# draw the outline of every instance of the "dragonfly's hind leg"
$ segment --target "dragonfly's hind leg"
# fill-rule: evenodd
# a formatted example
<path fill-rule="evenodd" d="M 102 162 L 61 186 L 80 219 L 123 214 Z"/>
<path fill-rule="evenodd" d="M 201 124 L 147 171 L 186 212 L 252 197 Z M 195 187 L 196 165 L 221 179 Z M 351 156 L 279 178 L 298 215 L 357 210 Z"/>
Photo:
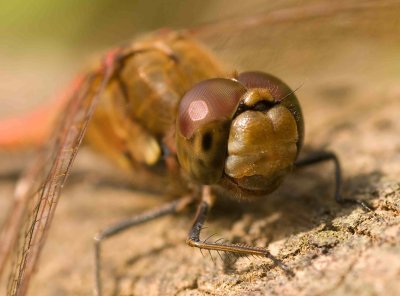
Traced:
<path fill-rule="evenodd" d="M 316 164 L 327 161 L 331 161 L 334 163 L 335 171 L 335 201 L 341 204 L 348 203 L 357 204 L 361 206 L 364 210 L 369 211 L 373 211 L 370 205 L 366 202 L 358 199 L 346 198 L 342 197 L 341 193 L 342 179 L 341 168 L 340 163 L 335 153 L 327 151 L 318 151 L 320 152 L 315 152 L 304 158 L 299 160 L 295 162 L 295 167 L 300 168 L 311 165 Z"/>
<path fill-rule="evenodd" d="M 194 221 L 193 225 L 191 228 L 186 242 L 189 246 L 194 247 L 201 249 L 220 251 L 224 252 L 233 253 L 244 256 L 248 255 L 252 255 L 266 257 L 273 261 L 277 265 L 285 271 L 288 275 L 293 275 L 293 272 L 281 261 L 277 258 L 272 255 L 267 249 L 263 248 L 244 245 L 238 244 L 233 244 L 222 242 L 209 242 L 200 240 L 200 233 L 202 229 L 206 219 L 213 204 L 215 198 L 209 186 L 203 186 L 202 200 L 199 205 L 197 211 Z"/>
<path fill-rule="evenodd" d="M 186 196 L 182 198 L 169 203 L 163 206 L 126 219 L 119 222 L 101 231 L 96 235 L 94 239 L 95 243 L 95 295 L 100 296 L 102 295 L 101 278 L 101 243 L 105 240 L 123 231 L 133 227 L 166 215 L 178 213 L 185 208 L 196 199 L 192 196 Z"/>

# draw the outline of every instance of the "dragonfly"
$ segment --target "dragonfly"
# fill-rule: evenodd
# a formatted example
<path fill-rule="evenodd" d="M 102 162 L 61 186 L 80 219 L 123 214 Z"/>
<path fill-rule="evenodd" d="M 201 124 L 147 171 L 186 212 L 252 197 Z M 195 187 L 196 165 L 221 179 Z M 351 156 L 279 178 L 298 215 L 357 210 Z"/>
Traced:
<path fill-rule="evenodd" d="M 394 4 L 367 2 L 361 4 L 347 5 L 315 5 L 291 9 L 284 9 L 240 20 L 221 22 L 182 32 L 163 30 L 127 45 L 110 50 L 97 64 L 91 66 L 89 70 L 76 78 L 69 91 L 65 93 L 64 115 L 59 120 L 51 138 L 33 166 L 25 173 L 17 189 L 12 214 L 3 227 L 0 266 L 10 257 L 11 249 L 15 250 L 8 290 L 8 295 L 26 295 L 30 280 L 33 276 L 54 215 L 59 196 L 84 136 L 95 147 L 122 167 L 129 167 L 138 171 L 143 181 L 157 179 L 157 183 L 170 194 L 179 198 L 159 208 L 114 225 L 99 233 L 96 239 L 96 291 L 101 294 L 101 242 L 125 229 L 164 215 L 176 213 L 192 203 L 198 204 L 198 210 L 187 241 L 190 246 L 203 249 L 265 256 L 290 274 L 291 270 L 288 266 L 270 254 L 266 248 L 231 244 L 227 242 L 210 242 L 200 239 L 200 232 L 217 194 L 233 195 L 237 199 L 254 199 L 276 189 L 293 166 L 300 167 L 329 160 L 335 164 L 336 183 L 335 197 L 338 202 L 353 201 L 368 209 L 368 205 L 360 201 L 343 199 L 340 194 L 340 166 L 335 154 L 328 152 L 319 152 L 307 158 L 296 160 L 301 149 L 304 132 L 301 110 L 294 90 L 273 75 L 257 71 L 240 71 L 228 70 L 198 43 L 197 39 L 210 43 L 226 30 L 241 29 L 236 34 L 243 37 L 242 42 L 247 42 L 245 32 L 254 28 L 287 24 L 340 15 L 354 15 L 375 9 L 386 9 Z M 225 128 L 246 112 L 267 113 L 271 110 L 281 115 L 277 118 L 285 118 L 286 129 L 282 128 L 282 134 L 290 143 L 291 147 L 273 169 L 252 167 L 263 172 L 265 178 L 259 178 L 260 172 L 248 175 L 249 169 L 246 164 L 255 160 L 246 159 L 244 165 L 233 158 L 227 166 L 226 153 L 230 151 L 230 138 L 242 140 L 240 133 Z M 170 106 L 166 102 L 160 110 L 151 107 L 158 102 L 159 98 L 142 102 L 129 102 L 131 88 L 143 92 L 146 87 L 140 84 L 133 87 L 124 85 L 123 75 L 147 76 L 138 71 L 129 74 L 127 63 L 131 57 L 157 53 L 155 59 L 164 59 L 166 64 L 173 65 L 190 58 L 177 55 L 176 42 L 181 42 L 191 49 L 183 52 L 196 52 L 197 64 L 206 65 L 188 85 L 175 85 L 173 91 L 179 90 L 180 98 Z M 236 99 L 220 108 L 224 113 L 210 113 L 211 118 L 204 115 L 212 104 L 205 99 L 198 100 L 199 94 L 213 89 L 213 83 L 228 84 L 227 92 L 233 92 Z M 127 106 L 135 114 L 134 118 L 143 123 L 147 122 L 146 128 L 125 119 Z M 202 150 L 215 150 L 216 156 L 208 160 L 206 153 L 202 159 Z M 105 109 L 113 111 L 112 120 L 104 124 Z M 178 74 L 178 70 L 173 69 L 161 81 Z M 200 132 L 204 127 L 206 132 L 201 132 L 200 140 L 193 140 L 193 135 Z M 158 113 L 158 120 L 150 121 L 154 114 L 146 114 L 150 111 Z M 241 97 L 249 90 L 253 90 L 247 101 Z M 161 85 L 157 92 L 168 93 L 165 85 Z M 152 84 L 159 79 L 160 72 L 156 70 Z M 145 111 L 135 115 L 139 105 Z M 127 124 L 131 127 L 128 131 L 120 127 Z M 225 40 L 224 46 L 228 47 L 232 40 Z M 221 175 L 229 172 L 229 177 L 221 179 Z M 245 153 L 246 145 L 237 152 Z M 132 139 L 132 143 L 124 143 L 124 139 Z M 97 123 L 87 128 L 90 121 Z M 238 121 L 238 132 L 243 124 Z M 265 58 L 273 60 L 274 54 Z M 209 127 L 217 121 L 220 125 Z M 193 165 L 206 162 L 205 166 Z M 264 40 L 259 46 L 267 46 Z M 212 148 L 216 140 L 218 145 Z"/>

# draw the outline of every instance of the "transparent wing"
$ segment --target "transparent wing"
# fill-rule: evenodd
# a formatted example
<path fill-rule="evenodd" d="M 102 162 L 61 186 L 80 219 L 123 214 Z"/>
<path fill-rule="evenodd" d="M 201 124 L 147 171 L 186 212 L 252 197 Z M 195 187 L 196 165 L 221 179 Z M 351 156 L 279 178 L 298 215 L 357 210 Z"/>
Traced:
<path fill-rule="evenodd" d="M 5 258 L 11 247 L 15 244 L 13 260 L 11 264 L 12 268 L 7 289 L 9 295 L 22 295 L 26 293 L 29 281 L 34 271 L 40 252 L 45 241 L 47 232 L 51 223 L 61 190 L 65 182 L 80 145 L 97 102 L 101 94 L 114 72 L 117 55 L 117 51 L 113 51 L 107 55 L 102 65 L 97 69 L 88 73 L 78 85 L 68 104 L 63 116 L 59 121 L 58 126 L 55 130 L 51 141 L 41 152 L 35 163 L 26 173 L 17 187 L 15 203 L 9 220 L 2 234 L 5 243 L 0 254 Z"/>
<path fill-rule="evenodd" d="M 191 30 L 196 37 L 208 45 L 234 69 L 239 71 L 248 70 L 260 70 L 272 73 L 284 80 L 293 88 L 303 85 L 301 92 L 315 88 L 312 79 L 320 78 L 328 79 L 340 72 L 335 72 L 339 66 L 337 62 L 343 62 L 341 66 L 342 72 L 351 76 L 358 76 L 379 70 L 387 63 L 386 58 L 394 47 L 398 49 L 399 31 L 398 17 L 400 10 L 400 2 L 388 0 L 376 1 L 293 1 L 292 5 L 277 9 L 261 7 L 256 13 L 224 21 L 220 21 Z M 361 62 L 353 63 L 361 59 L 361 54 L 365 57 Z M 344 62 L 348 57 L 350 61 Z"/>

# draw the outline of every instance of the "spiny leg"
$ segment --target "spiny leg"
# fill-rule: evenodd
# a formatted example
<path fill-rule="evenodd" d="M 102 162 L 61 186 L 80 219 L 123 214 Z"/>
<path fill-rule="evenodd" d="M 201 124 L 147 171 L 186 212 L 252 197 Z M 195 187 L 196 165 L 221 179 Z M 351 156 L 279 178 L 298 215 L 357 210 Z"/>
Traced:
<path fill-rule="evenodd" d="M 232 244 L 217 241 L 213 242 L 201 241 L 200 238 L 200 233 L 211 208 L 213 204 L 215 198 L 212 193 L 210 186 L 204 186 L 203 188 L 202 199 L 198 207 L 193 225 L 190 230 L 188 237 L 186 241 L 189 246 L 194 247 L 201 249 L 220 251 L 242 255 L 253 255 L 265 257 L 269 258 L 271 260 L 288 274 L 292 276 L 294 275 L 292 271 L 281 261 L 277 258 L 272 255 L 268 250 L 264 248 L 248 246 L 244 245 Z"/>
<path fill-rule="evenodd" d="M 101 277 L 101 244 L 104 240 L 109 238 L 121 232 L 133 227 L 166 215 L 173 214 L 177 213 L 187 207 L 191 203 L 196 199 L 192 196 L 186 196 L 182 198 L 177 200 L 176 200 L 158 208 L 150 210 L 141 214 L 128 218 L 117 223 L 101 231 L 96 235 L 94 239 L 95 249 L 95 296 L 102 296 Z"/>
<path fill-rule="evenodd" d="M 343 198 L 341 194 L 342 179 L 341 168 L 340 163 L 335 153 L 327 151 L 321 151 L 319 152 L 315 152 L 308 156 L 304 158 L 299 160 L 295 162 L 295 167 L 299 168 L 311 165 L 320 163 L 326 161 L 333 161 L 335 168 L 335 198 L 336 202 L 341 204 L 348 203 L 357 204 L 361 206 L 364 210 L 369 211 L 373 211 L 370 205 L 366 202 L 361 200 L 349 198 Z"/>

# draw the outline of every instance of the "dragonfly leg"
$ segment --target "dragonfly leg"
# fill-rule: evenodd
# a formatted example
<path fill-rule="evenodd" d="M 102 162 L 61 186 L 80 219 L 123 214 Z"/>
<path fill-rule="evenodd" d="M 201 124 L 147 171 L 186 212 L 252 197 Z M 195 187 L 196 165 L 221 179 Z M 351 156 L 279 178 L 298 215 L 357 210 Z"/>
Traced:
<path fill-rule="evenodd" d="M 182 198 L 171 202 L 163 206 L 126 219 L 119 222 L 101 231 L 96 235 L 94 239 L 95 249 L 95 296 L 102 296 L 101 278 L 101 243 L 105 240 L 123 231 L 133 227 L 166 215 L 178 213 L 185 208 L 194 201 L 195 198 L 192 196 L 186 196 Z"/>
<path fill-rule="evenodd" d="M 294 275 L 292 271 L 280 260 L 274 256 L 265 248 L 249 246 L 240 244 L 233 244 L 222 242 L 207 242 L 207 240 L 203 241 L 200 238 L 200 233 L 202 229 L 206 219 L 212 206 L 215 198 L 213 195 L 209 186 L 204 186 L 203 191 L 202 200 L 199 205 L 197 211 L 194 221 L 193 225 L 190 230 L 186 241 L 189 246 L 194 247 L 201 249 L 220 251 L 246 256 L 247 255 L 252 255 L 266 257 L 273 261 L 276 265 L 283 269 L 286 273 L 292 276 Z"/>
<path fill-rule="evenodd" d="M 373 211 L 372 207 L 366 202 L 361 200 L 349 198 L 345 198 L 341 195 L 342 179 L 341 168 L 340 163 L 335 153 L 327 151 L 322 151 L 318 152 L 315 152 L 308 156 L 304 158 L 299 160 L 295 162 L 295 167 L 300 168 L 311 165 L 316 164 L 327 161 L 331 161 L 334 163 L 335 173 L 335 199 L 337 203 L 342 204 L 348 203 L 357 204 L 361 206 L 364 210 L 369 211 Z"/>

